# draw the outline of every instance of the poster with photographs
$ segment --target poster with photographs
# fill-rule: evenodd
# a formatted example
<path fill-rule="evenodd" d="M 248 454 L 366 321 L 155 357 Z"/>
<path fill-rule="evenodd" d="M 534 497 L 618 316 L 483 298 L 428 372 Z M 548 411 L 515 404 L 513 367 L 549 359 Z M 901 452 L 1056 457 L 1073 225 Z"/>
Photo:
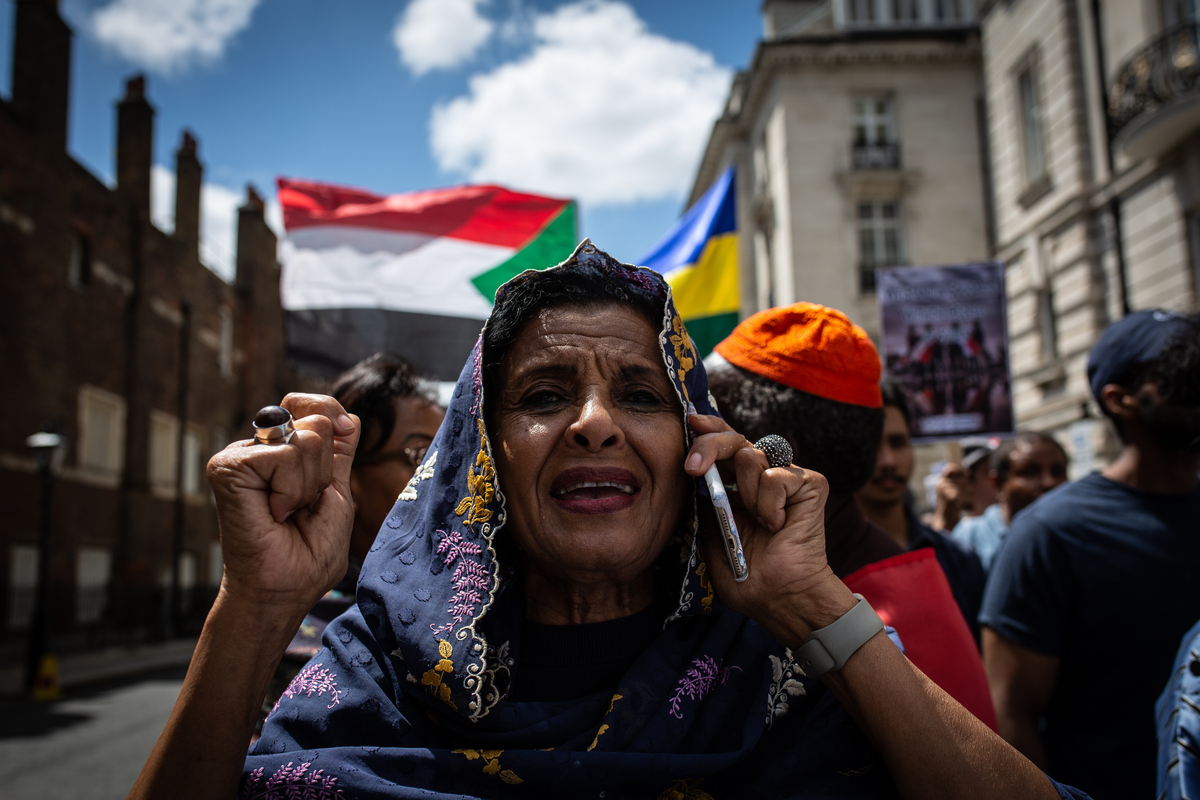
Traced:
<path fill-rule="evenodd" d="M 882 355 L 886 374 L 906 391 L 913 411 L 912 432 L 915 439 L 926 441 L 952 439 L 976 435 L 1006 435 L 1014 432 L 1004 269 L 1001 263 L 979 263 L 963 265 L 880 269 L 876 274 L 882 333 Z"/>

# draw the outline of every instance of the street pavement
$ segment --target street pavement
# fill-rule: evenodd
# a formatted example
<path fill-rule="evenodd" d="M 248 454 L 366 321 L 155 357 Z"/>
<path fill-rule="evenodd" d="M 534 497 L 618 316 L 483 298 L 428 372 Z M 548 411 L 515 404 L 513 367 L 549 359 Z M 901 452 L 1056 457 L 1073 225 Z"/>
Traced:
<path fill-rule="evenodd" d="M 126 796 L 162 729 L 179 692 L 186 668 L 173 668 L 125 680 L 66 691 L 62 702 L 37 704 L 22 700 L 0 700 L 0 792 L 4 800 L 119 800 Z"/>

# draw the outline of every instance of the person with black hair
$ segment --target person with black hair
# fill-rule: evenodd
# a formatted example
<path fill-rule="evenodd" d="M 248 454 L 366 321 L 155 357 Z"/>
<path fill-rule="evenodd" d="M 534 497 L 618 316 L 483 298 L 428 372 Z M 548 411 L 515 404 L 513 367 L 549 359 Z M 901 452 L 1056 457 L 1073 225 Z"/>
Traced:
<path fill-rule="evenodd" d="M 984 657 L 1002 735 L 1036 763 L 1100 798 L 1152 797 L 1155 791 L 1155 700 L 1170 676 L 1179 640 L 1200 615 L 1200 342 L 1200 316 L 1185 317 L 1158 309 L 1134 313 L 1108 327 L 1091 350 L 1087 369 L 1091 389 L 1104 414 L 1112 420 L 1123 444 L 1119 457 L 1105 469 L 1048 493 L 1017 515 L 993 565 L 981 615 Z"/>
<path fill-rule="evenodd" d="M 350 478 L 355 514 L 350 545 L 351 564 L 361 564 L 398 496 L 420 466 L 444 416 L 432 386 L 420 377 L 408 360 L 394 353 L 381 352 L 368 357 L 334 379 L 328 392 L 349 412 L 358 416 L 362 424 L 362 434 Z"/>
<path fill-rule="evenodd" d="M 1002 443 L 991 455 L 988 476 L 995 490 L 997 501 L 984 509 L 981 515 L 963 518 L 951 533 L 953 539 L 970 548 L 976 553 L 986 574 L 1006 536 L 1013 517 L 1047 492 L 1067 482 L 1068 456 L 1060 443 L 1050 433 L 1026 431 Z"/>
<path fill-rule="evenodd" d="M 971 549 L 923 524 L 914 513 L 908 488 L 915 462 L 911 438 L 911 420 L 908 401 L 900 387 L 886 378 L 880 385 L 885 412 L 883 432 L 878 446 L 874 474 L 854 496 L 866 520 L 883 530 L 906 550 L 911 551 L 926 547 L 933 549 L 949 583 L 955 599 L 978 644 L 979 640 L 978 616 L 985 584 L 985 575 L 979 559 Z"/>

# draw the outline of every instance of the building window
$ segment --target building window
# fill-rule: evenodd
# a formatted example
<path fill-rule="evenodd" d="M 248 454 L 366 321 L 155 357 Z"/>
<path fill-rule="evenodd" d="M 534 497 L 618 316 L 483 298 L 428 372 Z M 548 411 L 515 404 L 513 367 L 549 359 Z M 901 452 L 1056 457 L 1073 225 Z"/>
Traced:
<path fill-rule="evenodd" d="M 856 97 L 852 102 L 852 157 L 854 169 L 897 169 L 899 165 L 899 149 L 896 140 L 896 131 L 893 99 L 886 95 Z"/>
<path fill-rule="evenodd" d="M 871 293 L 875 291 L 875 269 L 900 265 L 904 260 L 899 203 L 894 201 L 863 201 L 858 204 L 858 222 L 860 257 L 860 292 Z"/>
<path fill-rule="evenodd" d="M 867 24 L 876 22 L 876 0 L 844 0 L 845 4 L 845 12 L 847 22 L 853 24 Z"/>
<path fill-rule="evenodd" d="M 182 487 L 185 495 L 193 496 L 201 493 L 202 487 L 201 477 L 204 461 L 202 447 L 204 435 L 202 430 L 190 426 L 185 433 L 183 442 Z"/>
<path fill-rule="evenodd" d="M 1022 138 L 1025 160 L 1025 175 L 1027 183 L 1034 184 L 1046 176 L 1046 162 L 1043 109 L 1035 65 L 1031 62 L 1019 74 L 1017 80 L 1021 114 Z"/>
<path fill-rule="evenodd" d="M 38 579 L 39 555 L 37 547 L 32 545 L 14 545 L 10 551 L 10 571 L 7 613 L 7 627 L 14 630 L 26 629 L 31 625 Z"/>
<path fill-rule="evenodd" d="M 96 547 L 81 547 L 77 553 L 76 586 L 76 621 L 81 624 L 97 622 L 103 619 L 106 608 L 111 577 L 111 553 L 108 548 Z"/>
<path fill-rule="evenodd" d="M 915 23 L 920 21 L 920 0 L 892 0 L 892 16 L 894 21 L 902 23 Z"/>
<path fill-rule="evenodd" d="M 219 311 L 220 327 L 220 335 L 218 361 L 221 374 L 226 378 L 234 378 L 233 363 L 234 322 L 232 310 L 223 306 Z"/>
<path fill-rule="evenodd" d="M 223 577 L 223 555 L 220 542 L 212 542 L 209 546 L 208 577 L 208 586 L 215 591 L 220 585 Z"/>
<path fill-rule="evenodd" d="M 153 409 L 150 413 L 150 430 L 148 475 L 151 489 L 165 493 L 173 493 L 176 487 L 178 462 L 178 443 L 179 423 L 175 417 Z"/>
<path fill-rule="evenodd" d="M 1167 29 L 1177 25 L 1196 21 L 1196 0 L 1161 0 L 1161 9 L 1163 28 Z"/>
<path fill-rule="evenodd" d="M 70 235 L 70 250 L 68 266 L 68 281 L 70 286 L 78 290 L 84 290 L 90 285 L 92 278 L 92 257 L 90 241 L 81 232 L 75 231 Z"/>
<path fill-rule="evenodd" d="M 118 479 L 122 470 L 125 427 L 125 402 L 120 396 L 92 386 L 85 385 L 80 387 L 78 396 L 79 434 L 78 466 L 83 470 L 105 478 Z"/>
<path fill-rule="evenodd" d="M 180 554 L 178 562 L 179 594 L 178 598 L 180 614 L 188 614 L 194 606 L 197 568 L 196 559 L 193 553 L 186 551 Z"/>
<path fill-rule="evenodd" d="M 895 139 L 895 127 L 892 98 L 886 95 L 858 97 L 853 100 L 853 140 L 856 145 L 876 145 L 892 143 Z"/>
<path fill-rule="evenodd" d="M 1056 360 L 1058 356 L 1058 346 L 1053 293 L 1052 289 L 1047 286 L 1037 290 L 1037 303 L 1038 325 L 1042 349 L 1043 363 L 1050 363 Z"/>
<path fill-rule="evenodd" d="M 1200 213 L 1192 213 L 1187 216 L 1187 226 L 1190 248 L 1190 259 L 1193 278 L 1193 303 L 1200 305 Z"/>

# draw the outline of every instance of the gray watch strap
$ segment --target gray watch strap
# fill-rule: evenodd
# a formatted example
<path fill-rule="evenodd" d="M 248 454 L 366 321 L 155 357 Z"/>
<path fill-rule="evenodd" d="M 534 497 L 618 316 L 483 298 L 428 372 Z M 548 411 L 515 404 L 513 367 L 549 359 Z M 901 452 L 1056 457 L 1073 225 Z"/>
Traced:
<path fill-rule="evenodd" d="M 828 626 L 812 632 L 804 644 L 796 653 L 796 661 L 808 677 L 816 678 L 831 670 L 840 670 L 851 656 L 878 632 L 884 629 L 884 623 L 862 595 L 854 594 L 859 600 L 854 607 Z"/>

